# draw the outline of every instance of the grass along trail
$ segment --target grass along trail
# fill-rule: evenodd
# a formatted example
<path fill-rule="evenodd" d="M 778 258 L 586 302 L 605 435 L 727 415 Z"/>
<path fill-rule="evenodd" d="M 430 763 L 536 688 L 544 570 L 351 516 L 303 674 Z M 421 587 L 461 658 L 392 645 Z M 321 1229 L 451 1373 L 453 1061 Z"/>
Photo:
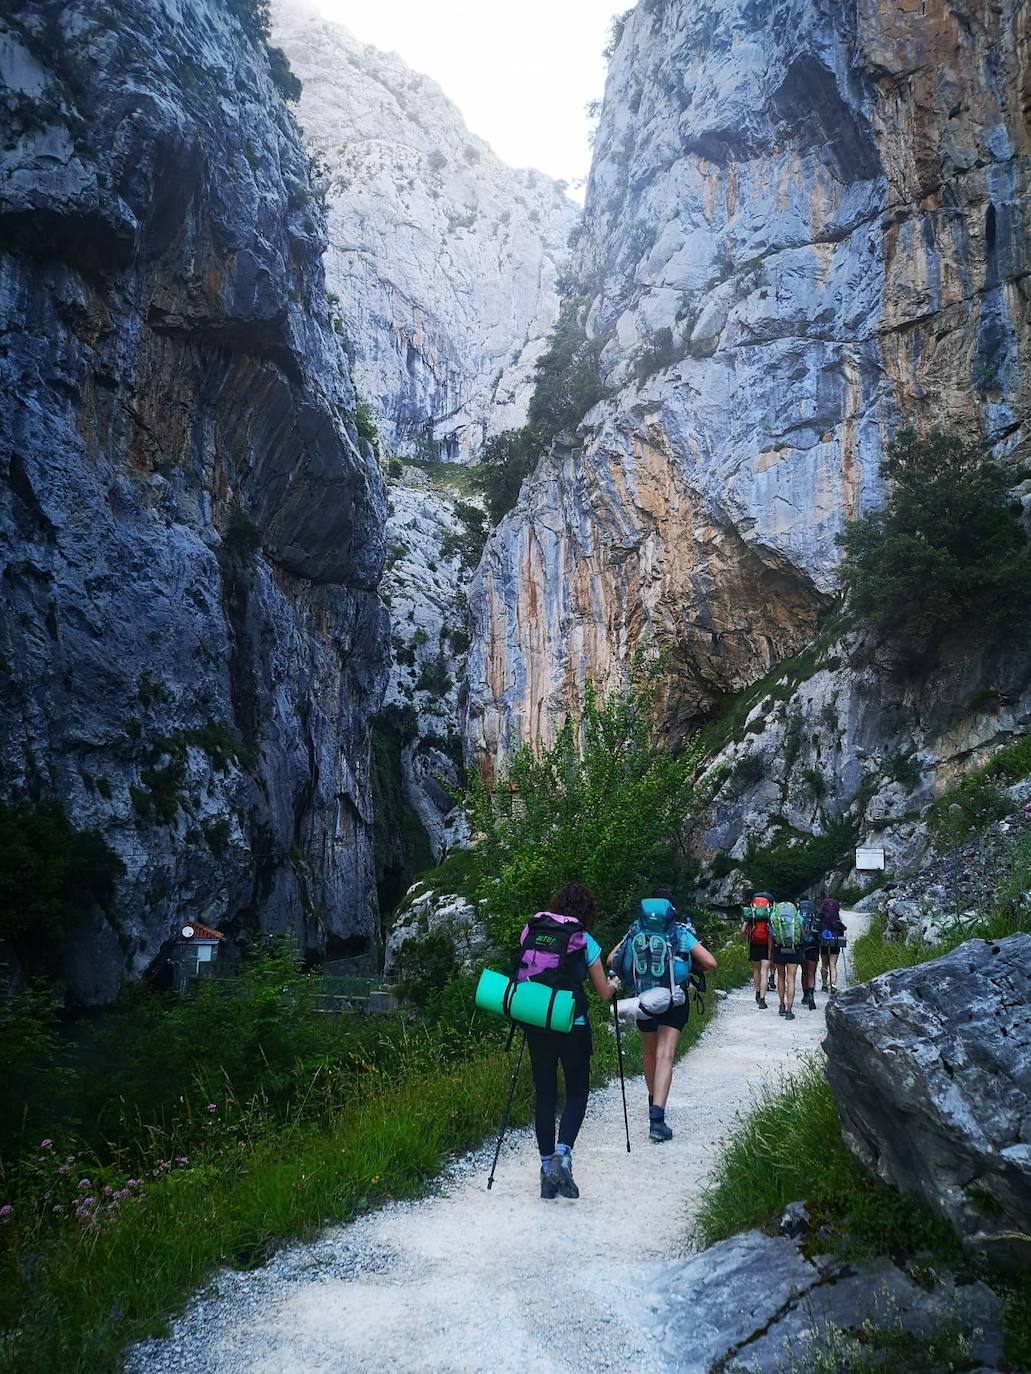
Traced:
<path fill-rule="evenodd" d="M 403 1374 L 579 1374 L 583 1371 L 670 1368 L 654 1344 L 647 1318 L 656 1262 L 684 1251 L 702 1190 L 725 1138 L 760 1086 L 791 1074 L 823 1039 L 825 998 L 819 993 L 815 1013 L 796 1002 L 796 1020 L 784 1022 L 770 993 L 768 1011 L 757 1010 L 751 985 L 727 996 L 717 1019 L 677 1067 L 667 1113 L 675 1139 L 659 1147 L 648 1142 L 647 1097 L 643 1077 L 627 1082 L 632 1154 L 627 1157 L 618 1080 L 595 1093 L 573 1157 L 580 1201 L 542 1202 L 537 1195 L 538 1156 L 532 1130 L 513 1131 L 503 1150 L 492 1192 L 484 1188 L 494 1143 L 455 1162 L 432 1197 L 388 1205 L 309 1244 L 292 1246 L 253 1273 L 224 1272 L 192 1302 L 165 1340 L 143 1342 L 128 1354 L 128 1374 L 209 1374 L 380 1374 L 387 1369 Z M 865 930 L 867 917 L 847 912 L 850 942 Z M 638 1199 L 639 1219 L 631 1225 L 627 1211 L 631 1197 Z"/>

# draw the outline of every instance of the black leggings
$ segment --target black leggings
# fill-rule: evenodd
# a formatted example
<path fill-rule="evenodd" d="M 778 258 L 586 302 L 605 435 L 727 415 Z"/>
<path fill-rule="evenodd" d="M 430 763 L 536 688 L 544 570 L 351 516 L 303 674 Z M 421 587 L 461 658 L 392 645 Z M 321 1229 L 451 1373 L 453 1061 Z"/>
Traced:
<path fill-rule="evenodd" d="M 535 1128 L 541 1156 L 554 1154 L 555 1148 L 555 1122 L 557 1103 L 557 1069 L 561 1062 L 565 1087 L 565 1102 L 559 1127 L 559 1142 L 572 1148 L 585 1116 L 589 1091 L 590 1058 L 592 1050 L 590 1026 L 574 1026 L 568 1034 L 528 1028 L 526 1033 L 535 1092 Z"/>

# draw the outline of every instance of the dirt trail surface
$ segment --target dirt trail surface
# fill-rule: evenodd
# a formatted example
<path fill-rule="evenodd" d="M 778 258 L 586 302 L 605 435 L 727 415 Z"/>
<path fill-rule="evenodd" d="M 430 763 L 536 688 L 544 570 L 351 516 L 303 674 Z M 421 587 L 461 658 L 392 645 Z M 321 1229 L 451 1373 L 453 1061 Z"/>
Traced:
<path fill-rule="evenodd" d="M 292 1247 L 251 1273 L 224 1272 L 192 1302 L 167 1339 L 142 1343 L 129 1354 L 128 1374 L 188 1371 L 192 1374 L 415 1374 L 580 1374 L 587 1371 L 664 1371 L 673 1367 L 655 1345 L 648 1314 L 656 1305 L 656 1262 L 687 1250 L 697 1200 L 722 1144 L 760 1086 L 794 1072 L 825 1035 L 824 997 L 818 993 L 816 1013 L 796 1003 L 793 1023 L 779 1017 L 774 993 L 765 1012 L 756 1007 L 751 986 L 727 996 L 719 1017 L 677 1067 L 667 1113 L 675 1139 L 658 1147 L 648 1142 L 647 1097 L 643 1077 L 628 1082 L 632 1154 L 627 1158 L 618 1081 L 593 1095 L 573 1159 L 581 1199 L 544 1202 L 538 1198 L 538 1154 L 531 1130 L 515 1131 L 505 1143 L 492 1192 L 484 1190 L 492 1147 L 461 1157 L 443 1177 L 436 1195 L 414 1202 L 388 1205 L 309 1244 Z M 623 1224 L 630 1198 L 636 1197 L 646 1221 L 630 1230 Z M 865 917 L 846 912 L 851 940 L 865 928 Z"/>

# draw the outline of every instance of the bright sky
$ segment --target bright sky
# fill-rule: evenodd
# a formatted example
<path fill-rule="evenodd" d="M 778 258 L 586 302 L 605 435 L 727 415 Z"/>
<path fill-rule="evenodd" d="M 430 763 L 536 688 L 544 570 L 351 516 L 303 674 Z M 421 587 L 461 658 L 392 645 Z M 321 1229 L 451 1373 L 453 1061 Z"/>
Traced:
<path fill-rule="evenodd" d="M 488 142 L 502 159 L 518 167 L 530 166 L 572 183 L 587 176 L 590 160 L 586 103 L 602 96 L 606 66 L 601 54 L 607 39 L 610 17 L 627 9 L 630 0 L 522 0 L 517 5 L 492 0 L 316 0 L 325 17 L 341 22 L 362 40 L 383 49 L 396 51 L 411 67 L 434 78 L 461 111 L 469 128 Z"/>

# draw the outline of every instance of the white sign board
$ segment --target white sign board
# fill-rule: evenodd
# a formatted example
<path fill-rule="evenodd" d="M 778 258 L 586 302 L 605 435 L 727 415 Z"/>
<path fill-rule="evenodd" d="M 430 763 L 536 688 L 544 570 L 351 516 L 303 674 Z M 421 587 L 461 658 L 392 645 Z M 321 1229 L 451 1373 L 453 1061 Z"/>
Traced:
<path fill-rule="evenodd" d="M 855 852 L 855 868 L 859 870 L 885 870 L 885 854 L 883 848 L 874 848 L 858 847 Z"/>

